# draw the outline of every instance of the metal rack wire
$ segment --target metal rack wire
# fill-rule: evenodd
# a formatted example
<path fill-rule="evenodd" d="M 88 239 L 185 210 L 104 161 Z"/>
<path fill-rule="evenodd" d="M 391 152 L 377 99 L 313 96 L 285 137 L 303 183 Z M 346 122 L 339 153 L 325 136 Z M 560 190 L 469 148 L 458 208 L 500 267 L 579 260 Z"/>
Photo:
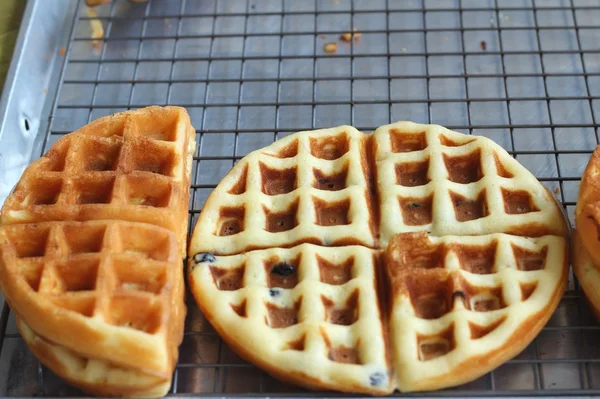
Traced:
<path fill-rule="evenodd" d="M 596 117 L 600 107 L 600 0 L 314 0 L 310 1 L 276 0 L 153 0 L 141 5 L 118 0 L 96 9 L 106 32 L 99 46 L 92 41 L 86 6 L 79 3 L 42 148 L 45 152 L 59 137 L 96 118 L 120 110 L 154 104 L 177 104 L 187 108 L 197 129 L 198 149 L 195 153 L 190 218 L 192 227 L 208 194 L 236 161 L 251 151 L 297 130 L 351 124 L 364 131 L 401 119 L 440 124 L 459 131 L 491 137 L 516 157 L 558 196 L 572 219 L 580 176 L 599 138 Z M 452 390 L 428 394 L 444 396 L 535 395 L 600 395 L 600 327 L 594 321 L 572 277 L 566 295 L 542 334 L 522 354 L 481 379 Z M 191 301 L 186 331 L 172 389 L 172 394 L 305 396 L 311 394 L 280 383 L 238 358 L 223 344 Z M 7 306 L 0 317 L 0 366 L 14 371 L 7 381 L 6 396 L 41 396 L 80 395 L 38 364 L 20 339 Z M 356 28 L 362 33 L 360 40 L 343 43 L 337 37 Z M 338 41 L 337 54 L 323 52 L 324 43 Z"/>

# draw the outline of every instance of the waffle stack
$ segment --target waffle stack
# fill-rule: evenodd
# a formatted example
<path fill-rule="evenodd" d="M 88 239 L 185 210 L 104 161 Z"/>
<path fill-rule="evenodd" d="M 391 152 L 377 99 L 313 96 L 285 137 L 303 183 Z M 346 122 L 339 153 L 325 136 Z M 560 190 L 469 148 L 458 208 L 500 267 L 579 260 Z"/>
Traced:
<path fill-rule="evenodd" d="M 228 174 L 210 195 L 194 230 L 189 250 L 189 285 L 199 306 L 225 341 L 242 356 L 277 377 L 313 389 L 325 389 L 382 395 L 397 389 L 404 391 L 430 390 L 458 385 L 475 379 L 517 354 L 536 336 L 557 305 L 566 283 L 568 265 L 565 217 L 552 195 L 522 166 L 490 139 L 462 134 L 438 126 L 402 122 L 378 128 L 373 135 L 366 135 L 349 126 L 297 133 L 244 157 Z"/>
<path fill-rule="evenodd" d="M 175 107 L 151 107 L 101 118 L 58 140 L 44 156 L 30 165 L 2 208 L 0 234 L 0 283 L 7 300 L 17 317 L 17 324 L 25 341 L 39 359 L 61 377 L 88 392 L 99 395 L 138 396 L 162 396 L 168 391 L 177 356 L 177 348 L 182 339 L 185 313 L 183 276 L 180 261 L 185 256 L 190 173 L 195 141 L 194 130 L 184 109 Z"/>
<path fill-rule="evenodd" d="M 582 177 L 575 214 L 576 220 L 576 229 L 573 233 L 573 265 L 574 271 L 596 318 L 600 321 L 600 249 L 599 245 L 600 217 L 600 146 L 593 153 Z"/>

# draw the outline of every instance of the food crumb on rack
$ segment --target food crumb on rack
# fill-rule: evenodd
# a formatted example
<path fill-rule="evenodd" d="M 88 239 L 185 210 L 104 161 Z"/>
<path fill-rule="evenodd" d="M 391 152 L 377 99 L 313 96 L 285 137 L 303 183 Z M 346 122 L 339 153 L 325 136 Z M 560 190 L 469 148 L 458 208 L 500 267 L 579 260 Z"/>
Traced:
<path fill-rule="evenodd" d="M 340 35 L 340 40 L 348 42 L 352 41 L 352 39 L 357 40 L 359 40 L 362 35 L 362 34 L 355 29 L 353 32 L 347 32 Z"/>
<path fill-rule="evenodd" d="M 98 16 L 95 10 L 88 7 L 87 10 L 87 14 L 89 18 L 90 31 L 91 29 L 92 46 L 98 50 L 102 45 L 102 40 L 104 37 L 104 29 L 102 23 L 98 18 Z"/>
<path fill-rule="evenodd" d="M 335 42 L 329 42 L 324 44 L 323 49 L 326 53 L 336 53 L 337 51 L 337 43 Z"/>
<path fill-rule="evenodd" d="M 65 47 L 61 47 L 59 50 L 59 54 L 62 56 L 65 56 L 66 52 L 66 51 Z"/>
<path fill-rule="evenodd" d="M 555 186 L 557 187 L 554 187 L 553 192 L 558 195 L 559 193 L 560 195 L 560 190 L 559 186 Z"/>
<path fill-rule="evenodd" d="M 482 40 L 480 43 L 480 46 L 481 50 L 486 51 L 487 49 L 487 45 L 486 41 Z"/>

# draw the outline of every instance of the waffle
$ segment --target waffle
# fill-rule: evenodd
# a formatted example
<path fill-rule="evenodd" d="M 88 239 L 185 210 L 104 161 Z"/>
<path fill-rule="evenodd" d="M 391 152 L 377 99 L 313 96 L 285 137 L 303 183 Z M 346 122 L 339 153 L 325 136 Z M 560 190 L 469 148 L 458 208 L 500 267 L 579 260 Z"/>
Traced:
<path fill-rule="evenodd" d="M 582 176 L 575 213 L 577 232 L 573 234 L 573 265 L 574 271 L 596 318 L 600 321 L 600 297 L 599 293 L 600 283 L 600 253 L 598 232 L 600 231 L 600 147 L 596 147 Z"/>
<path fill-rule="evenodd" d="M 254 249 L 274 247 L 290 247 L 303 243 L 310 243 L 328 246 L 357 245 L 372 247 L 376 245 L 376 219 L 371 201 L 373 196 L 373 185 L 370 180 L 369 151 L 367 137 L 352 127 L 342 126 L 337 128 L 300 133 L 287 137 L 262 150 L 255 151 L 238 162 L 209 196 L 191 240 L 191 253 L 210 252 L 217 254 L 235 254 Z"/>
<path fill-rule="evenodd" d="M 189 247 L 188 283 L 200 308 L 230 348 L 276 377 L 313 389 L 326 389 L 380 395 L 394 390 L 415 391 L 439 389 L 471 381 L 513 357 L 532 341 L 556 307 L 565 287 L 568 267 L 567 226 L 562 209 L 549 191 L 505 151 L 489 139 L 452 132 L 440 126 L 400 122 L 377 129 L 369 136 L 347 126 L 293 134 L 244 157 L 224 178 L 209 197 L 195 227 Z"/>
<path fill-rule="evenodd" d="M 435 236 L 454 235 L 475 235 L 501 233 L 535 237 L 549 234 L 563 236 L 567 234 L 563 216 L 551 194 L 536 178 L 504 150 L 490 139 L 457 133 L 437 125 L 424 125 L 408 122 L 402 122 L 378 128 L 375 132 L 377 176 L 377 187 L 380 194 L 380 211 L 382 216 L 380 226 L 381 246 L 385 246 L 393 234 L 402 232 L 425 231 Z"/>
<path fill-rule="evenodd" d="M 584 241 L 581 234 L 578 230 L 574 230 L 572 235 L 573 255 L 573 270 L 584 293 L 591 310 L 595 317 L 600 323 L 600 272 L 597 264 L 594 263 L 589 253 L 584 245 Z"/>
<path fill-rule="evenodd" d="M 151 107 L 101 118 L 58 140 L 44 156 L 30 165 L 2 208 L 0 234 L 0 283 L 8 303 L 18 316 L 25 340 L 45 364 L 68 381 L 95 394 L 114 394 L 132 396 L 165 394 L 168 388 L 177 357 L 177 348 L 182 339 L 185 313 L 183 274 L 179 266 L 186 247 L 188 192 L 195 135 L 186 112 L 176 107 Z"/>
<path fill-rule="evenodd" d="M 587 253 L 594 265 L 600 265 L 600 250 L 598 234 L 600 223 L 600 147 L 597 147 L 593 153 L 583 174 L 579 190 L 577 204 L 575 214 L 576 224 L 582 244 L 585 248 Z M 600 272 L 600 266 L 595 266 L 597 267 Z"/>

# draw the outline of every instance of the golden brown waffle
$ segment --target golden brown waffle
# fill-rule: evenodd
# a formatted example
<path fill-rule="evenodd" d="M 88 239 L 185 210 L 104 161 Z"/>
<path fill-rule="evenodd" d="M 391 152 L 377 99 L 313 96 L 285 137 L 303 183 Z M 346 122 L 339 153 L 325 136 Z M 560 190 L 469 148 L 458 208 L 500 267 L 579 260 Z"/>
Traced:
<path fill-rule="evenodd" d="M 594 151 L 583 174 L 579 189 L 578 198 L 575 214 L 577 228 L 583 245 L 592 261 L 600 272 L 600 243 L 598 233 L 600 226 L 600 145 Z"/>
<path fill-rule="evenodd" d="M 598 233 L 600 229 L 600 145 L 594 151 L 583 174 L 579 190 L 575 215 L 577 231 L 573 233 L 573 268 L 584 293 L 596 317 L 600 322 L 600 242 Z"/>
<path fill-rule="evenodd" d="M 452 132 L 440 126 L 403 122 L 379 128 L 373 135 L 365 135 L 348 126 L 294 134 L 248 155 L 235 166 L 210 195 L 196 225 L 189 248 L 189 282 L 197 303 L 225 341 L 239 354 L 279 378 L 312 388 L 375 394 L 444 388 L 471 381 L 511 358 L 532 341 L 555 309 L 565 287 L 568 267 L 565 217 L 553 196 L 527 170 L 490 139 Z"/>
<path fill-rule="evenodd" d="M 0 284 L 9 304 L 19 317 L 22 331 L 31 331 L 26 340 L 41 360 L 67 380 L 93 393 L 106 394 L 111 392 L 135 395 L 158 391 L 150 389 L 159 384 L 164 394 L 168 388 L 177 357 L 177 348 L 182 339 L 185 313 L 183 279 L 180 261 L 185 252 L 188 215 L 189 183 L 195 135 L 185 109 L 174 107 L 150 107 L 104 117 L 60 139 L 47 154 L 29 166 L 2 209 L 0 233 Z M 122 377 L 110 379 L 100 372 L 96 375 L 72 358 L 85 359 L 104 370 L 119 369 L 133 376 L 146 376 L 140 381 L 131 380 L 121 387 Z"/>
<path fill-rule="evenodd" d="M 600 323 L 600 273 L 599 266 L 594 263 L 584 244 L 581 233 L 577 230 L 574 230 L 572 236 L 573 268 L 574 272 L 577 277 L 579 284 L 585 295 L 591 310 L 595 317 Z"/>

